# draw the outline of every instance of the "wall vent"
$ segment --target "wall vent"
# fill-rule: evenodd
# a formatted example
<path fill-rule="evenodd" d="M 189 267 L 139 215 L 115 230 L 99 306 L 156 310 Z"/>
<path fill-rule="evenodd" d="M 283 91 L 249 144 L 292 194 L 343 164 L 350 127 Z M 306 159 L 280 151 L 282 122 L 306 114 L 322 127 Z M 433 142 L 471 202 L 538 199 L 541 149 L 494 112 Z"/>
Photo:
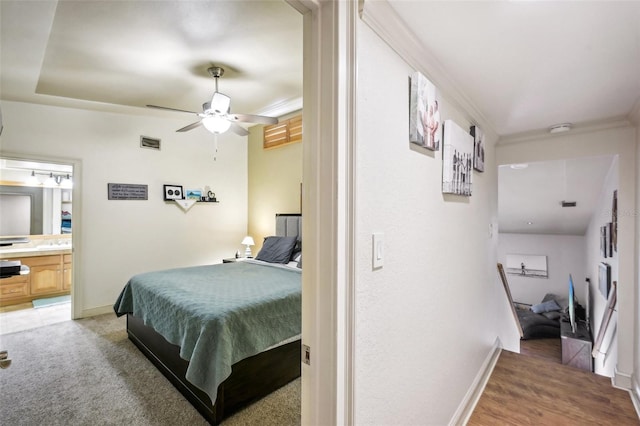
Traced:
<path fill-rule="evenodd" d="M 161 140 L 159 139 L 144 136 L 140 136 L 140 145 L 142 148 L 146 148 L 151 149 L 160 150 L 160 146 Z"/>
<path fill-rule="evenodd" d="M 561 203 L 562 207 L 576 207 L 577 203 L 578 202 L 572 201 L 574 202 L 566 201 L 562 201 Z"/>

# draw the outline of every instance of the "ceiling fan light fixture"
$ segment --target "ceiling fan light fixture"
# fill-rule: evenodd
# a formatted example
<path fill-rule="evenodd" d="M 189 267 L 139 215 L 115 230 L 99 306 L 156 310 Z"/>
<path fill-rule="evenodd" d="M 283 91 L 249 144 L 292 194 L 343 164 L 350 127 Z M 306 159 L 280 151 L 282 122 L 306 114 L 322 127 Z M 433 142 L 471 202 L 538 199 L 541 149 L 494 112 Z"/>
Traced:
<path fill-rule="evenodd" d="M 230 109 L 230 97 L 219 92 L 215 92 L 213 96 L 209 107 L 214 113 L 223 114 L 227 114 Z"/>
<path fill-rule="evenodd" d="M 220 134 L 226 132 L 230 127 L 231 123 L 225 118 L 220 116 L 212 115 L 213 116 L 208 116 L 202 119 L 202 122 L 205 128 L 212 133 L 216 134 Z"/>

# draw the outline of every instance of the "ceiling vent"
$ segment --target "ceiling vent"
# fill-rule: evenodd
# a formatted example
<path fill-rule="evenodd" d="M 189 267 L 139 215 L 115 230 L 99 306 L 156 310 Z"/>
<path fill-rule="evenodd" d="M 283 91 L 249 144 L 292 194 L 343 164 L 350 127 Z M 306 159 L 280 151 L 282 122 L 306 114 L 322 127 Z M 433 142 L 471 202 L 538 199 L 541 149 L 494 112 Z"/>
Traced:
<path fill-rule="evenodd" d="M 578 202 L 572 201 L 562 201 L 561 203 L 562 207 L 576 207 L 577 203 Z"/>
<path fill-rule="evenodd" d="M 160 145 L 161 141 L 160 139 L 152 138 L 144 136 L 140 136 L 140 145 L 142 148 L 146 148 L 151 149 L 160 150 Z"/>

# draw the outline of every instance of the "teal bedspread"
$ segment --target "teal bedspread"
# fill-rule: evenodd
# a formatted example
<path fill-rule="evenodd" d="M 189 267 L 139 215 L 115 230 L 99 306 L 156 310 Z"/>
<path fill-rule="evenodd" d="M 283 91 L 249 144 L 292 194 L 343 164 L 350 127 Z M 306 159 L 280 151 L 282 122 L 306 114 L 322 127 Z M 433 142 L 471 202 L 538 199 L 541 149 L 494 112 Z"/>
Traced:
<path fill-rule="evenodd" d="M 123 289 L 114 306 L 114 310 L 118 316 L 130 313 L 144 321 L 145 325 L 152 327 L 170 343 L 180 346 L 180 356 L 190 362 L 185 378 L 207 393 L 215 405 L 218 386 L 231 374 L 233 364 L 243 359 L 257 354 L 276 344 L 301 333 L 301 275 L 299 270 L 281 268 L 249 262 L 232 263 L 175 269 L 145 273 L 132 277 Z"/>

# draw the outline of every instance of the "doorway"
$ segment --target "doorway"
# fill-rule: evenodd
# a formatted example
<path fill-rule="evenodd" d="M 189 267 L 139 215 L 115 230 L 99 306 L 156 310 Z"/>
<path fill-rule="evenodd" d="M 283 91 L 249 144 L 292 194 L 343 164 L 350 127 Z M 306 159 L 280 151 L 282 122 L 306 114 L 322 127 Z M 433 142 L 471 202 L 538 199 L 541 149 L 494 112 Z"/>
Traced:
<path fill-rule="evenodd" d="M 73 315 L 73 220 L 74 194 L 73 185 L 75 162 L 58 159 L 36 158 L 3 155 L 0 159 L 0 244 L 0 255 L 3 260 L 16 261 L 25 266 L 22 274 L 2 279 L 0 286 L 4 287 L 0 299 L 0 334 L 12 333 L 72 319 Z"/>

